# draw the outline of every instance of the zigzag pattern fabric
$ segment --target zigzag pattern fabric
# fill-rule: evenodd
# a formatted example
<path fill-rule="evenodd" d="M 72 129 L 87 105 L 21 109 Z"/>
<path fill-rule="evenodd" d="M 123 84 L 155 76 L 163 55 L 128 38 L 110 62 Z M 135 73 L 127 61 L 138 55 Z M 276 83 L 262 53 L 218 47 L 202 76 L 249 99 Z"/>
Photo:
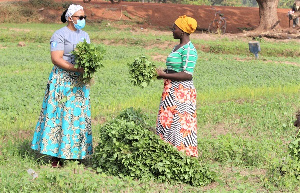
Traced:
<path fill-rule="evenodd" d="M 157 121 L 156 134 L 160 136 L 160 138 L 174 146 L 180 151 L 184 152 L 190 156 L 198 157 L 197 142 L 197 127 L 196 104 L 196 90 L 193 84 L 193 80 L 185 81 L 174 81 L 166 79 L 164 82 L 164 90 L 162 94 L 159 110 Z"/>

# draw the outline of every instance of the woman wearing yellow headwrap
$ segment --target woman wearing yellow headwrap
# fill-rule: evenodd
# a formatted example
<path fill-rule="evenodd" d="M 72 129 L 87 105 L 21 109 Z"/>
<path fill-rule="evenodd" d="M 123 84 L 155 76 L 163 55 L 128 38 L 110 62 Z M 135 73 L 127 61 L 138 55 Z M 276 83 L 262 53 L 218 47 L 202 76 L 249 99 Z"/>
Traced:
<path fill-rule="evenodd" d="M 194 68 L 198 57 L 196 49 L 190 40 L 190 34 L 196 30 L 197 24 L 196 20 L 185 15 L 179 17 L 174 23 L 172 32 L 174 39 L 178 39 L 180 40 L 179 44 L 175 46 L 167 58 L 166 63 L 167 68 L 165 70 L 157 69 L 158 78 L 164 79 L 164 88 L 161 99 L 157 121 L 156 132 L 161 138 L 176 147 L 180 151 L 182 151 L 191 156 L 198 157 L 197 142 L 197 130 L 196 107 L 196 91 L 192 81 Z"/>

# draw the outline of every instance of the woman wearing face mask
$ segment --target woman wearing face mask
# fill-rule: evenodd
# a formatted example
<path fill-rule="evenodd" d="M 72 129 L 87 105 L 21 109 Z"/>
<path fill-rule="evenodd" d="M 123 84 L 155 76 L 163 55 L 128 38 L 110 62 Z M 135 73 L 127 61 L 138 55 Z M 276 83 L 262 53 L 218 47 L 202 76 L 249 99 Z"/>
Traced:
<path fill-rule="evenodd" d="M 92 137 L 91 122 L 90 99 L 89 88 L 81 84 L 79 80 L 80 74 L 84 72 L 84 69 L 74 67 L 74 57 L 71 53 L 79 42 L 86 40 L 90 44 L 90 39 L 88 34 L 81 30 L 85 25 L 85 21 L 86 17 L 82 6 L 73 4 L 60 16 L 63 23 L 68 22 L 66 26 L 56 31 L 50 39 L 51 59 L 54 65 L 49 77 L 41 110 L 38 122 L 36 126 L 31 146 L 33 150 L 38 150 L 40 153 L 52 156 L 52 166 L 57 167 L 62 166 L 62 159 L 74 159 L 78 160 L 83 159 L 92 154 Z"/>
<path fill-rule="evenodd" d="M 157 77 L 164 79 L 164 88 L 161 99 L 157 121 L 156 133 L 160 136 L 160 138 L 176 147 L 180 151 L 184 151 L 188 156 L 198 157 L 197 142 L 197 130 L 196 107 L 196 90 L 193 84 L 193 72 L 198 57 L 196 49 L 190 40 L 190 34 L 196 30 L 197 24 L 196 20 L 190 17 L 184 16 L 179 17 L 175 22 L 172 30 L 174 39 L 180 40 L 178 45 L 175 46 L 167 58 L 166 62 L 167 70 L 157 69 Z"/>

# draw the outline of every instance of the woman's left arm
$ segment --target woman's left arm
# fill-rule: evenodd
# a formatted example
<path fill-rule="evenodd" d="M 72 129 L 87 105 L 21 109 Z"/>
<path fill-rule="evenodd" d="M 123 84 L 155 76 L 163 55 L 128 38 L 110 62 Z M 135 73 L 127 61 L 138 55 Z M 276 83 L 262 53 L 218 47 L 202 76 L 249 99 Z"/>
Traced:
<path fill-rule="evenodd" d="M 178 81 L 192 80 L 192 75 L 185 72 L 172 73 L 168 74 L 161 69 L 156 69 L 157 74 L 157 78 L 160 79 L 168 79 Z"/>

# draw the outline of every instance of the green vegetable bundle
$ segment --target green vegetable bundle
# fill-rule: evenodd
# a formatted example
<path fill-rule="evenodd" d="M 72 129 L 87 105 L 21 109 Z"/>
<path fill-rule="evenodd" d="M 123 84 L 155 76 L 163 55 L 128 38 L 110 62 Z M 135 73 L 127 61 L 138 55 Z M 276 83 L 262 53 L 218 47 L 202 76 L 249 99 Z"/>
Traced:
<path fill-rule="evenodd" d="M 83 42 L 78 43 L 75 49 L 71 52 L 75 57 L 75 68 L 84 68 L 84 72 L 81 77 L 84 84 L 88 84 L 93 77 L 93 74 L 101 67 L 104 65 L 100 62 L 104 59 L 105 50 L 103 47 L 92 44 L 87 43 L 85 39 Z"/>
<path fill-rule="evenodd" d="M 139 86 L 143 88 L 149 85 L 157 75 L 155 69 L 156 69 L 155 65 L 151 62 L 144 56 L 139 56 L 141 57 L 136 58 L 133 63 L 128 63 L 129 68 L 129 72 L 131 80 L 131 83 L 136 86 Z"/>
<path fill-rule="evenodd" d="M 93 167 L 99 172 L 104 172 L 114 176 L 137 178 L 146 181 L 154 179 L 160 182 L 181 182 L 189 184 L 193 186 L 203 186 L 213 182 L 216 176 L 215 172 L 210 171 L 209 167 L 202 163 L 201 163 L 199 159 L 188 156 L 184 153 L 179 151 L 173 146 L 159 138 L 159 136 L 154 133 L 146 121 L 147 117 L 142 114 L 140 110 L 136 110 L 131 107 L 123 111 L 114 119 L 102 126 L 99 131 L 99 139 L 100 139 L 93 155 Z"/>

